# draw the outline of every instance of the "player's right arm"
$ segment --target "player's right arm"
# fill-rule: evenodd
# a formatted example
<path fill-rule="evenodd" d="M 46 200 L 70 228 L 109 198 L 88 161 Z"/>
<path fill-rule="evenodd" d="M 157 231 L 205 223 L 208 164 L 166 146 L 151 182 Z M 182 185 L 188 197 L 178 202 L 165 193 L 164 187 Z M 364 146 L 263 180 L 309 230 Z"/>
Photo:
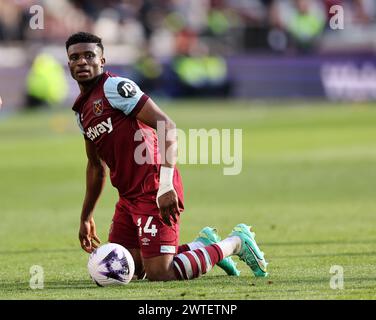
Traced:
<path fill-rule="evenodd" d="M 85 139 L 86 154 L 88 159 L 86 173 L 86 191 L 82 209 L 79 234 L 79 239 L 82 247 L 86 252 L 91 253 L 101 243 L 96 233 L 95 223 L 93 218 L 94 210 L 96 204 L 104 187 L 106 174 L 106 166 L 97 153 L 94 143 Z"/>

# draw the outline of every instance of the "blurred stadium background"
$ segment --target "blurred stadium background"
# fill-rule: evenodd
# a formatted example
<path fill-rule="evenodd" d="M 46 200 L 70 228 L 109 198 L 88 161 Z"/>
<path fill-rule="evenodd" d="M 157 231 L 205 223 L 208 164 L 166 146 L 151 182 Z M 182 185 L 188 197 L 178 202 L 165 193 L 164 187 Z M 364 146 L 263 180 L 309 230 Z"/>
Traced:
<path fill-rule="evenodd" d="M 376 98 L 376 2 L 371 0 L 208 0 L 0 0 L 0 94 L 3 104 L 0 114 L 0 299 L 34 298 L 59 299 L 116 298 L 139 299 L 375 299 L 376 273 L 375 233 L 376 147 L 376 110 L 373 105 Z M 204 225 L 216 225 L 223 237 L 238 221 L 254 224 L 258 242 L 267 255 L 271 277 L 265 281 L 254 279 L 244 265 L 238 263 L 243 275 L 238 279 L 225 277 L 217 267 L 207 276 L 189 283 L 132 283 L 127 287 L 98 290 L 88 278 L 86 268 L 87 256 L 79 247 L 77 233 L 84 188 L 86 160 L 81 137 L 70 108 L 79 91 L 68 73 L 64 41 L 71 34 L 82 29 L 103 37 L 108 70 L 134 80 L 164 108 L 181 129 L 200 128 L 241 128 L 243 132 L 243 170 L 239 176 L 223 176 L 222 169 L 214 165 L 181 165 L 181 170 L 185 186 L 186 212 L 182 215 L 181 242 L 190 242 Z M 103 196 L 95 211 L 99 237 L 105 242 L 117 195 L 108 182 Z M 44 266 L 46 290 L 29 290 L 29 267 L 34 264 Z M 345 290 L 332 290 L 329 269 L 334 265 L 343 266 L 345 275 Z M 344 30 L 332 30 L 329 25 L 332 5 L 341 5 L 344 10 Z M 43 8 L 44 29 L 33 29 L 30 23 L 36 15 L 29 10 L 34 4 Z"/>
<path fill-rule="evenodd" d="M 6 109 L 37 105 L 42 102 L 69 106 L 78 93 L 77 87 L 67 74 L 66 57 L 63 44 L 67 37 L 78 30 L 90 31 L 102 37 L 105 43 L 108 68 L 115 73 L 126 74 L 135 79 L 150 95 L 165 97 L 182 97 L 203 96 L 251 98 L 303 98 L 356 101 L 374 100 L 376 96 L 376 72 L 374 53 L 376 34 L 376 3 L 372 0 L 191 0 L 184 1 L 172 0 L 103 0 L 42 0 L 0 0 L 0 88 Z M 345 30 L 333 30 L 329 27 L 330 9 L 334 5 L 341 5 L 344 9 Z M 32 29 L 29 22 L 36 13 L 29 10 L 34 5 L 40 5 L 44 11 L 44 29 Z M 60 75 L 58 66 L 52 74 L 48 68 L 54 68 L 54 62 L 64 66 L 64 76 Z"/>

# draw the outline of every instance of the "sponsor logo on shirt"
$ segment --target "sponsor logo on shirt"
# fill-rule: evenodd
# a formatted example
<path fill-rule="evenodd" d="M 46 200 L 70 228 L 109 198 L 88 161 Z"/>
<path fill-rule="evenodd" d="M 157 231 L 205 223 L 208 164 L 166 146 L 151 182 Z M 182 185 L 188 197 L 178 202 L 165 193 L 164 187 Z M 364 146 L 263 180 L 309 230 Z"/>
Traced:
<path fill-rule="evenodd" d="M 121 81 L 117 86 L 117 90 L 120 95 L 125 98 L 130 98 L 135 96 L 137 92 L 135 87 L 131 82 L 127 81 Z"/>
<path fill-rule="evenodd" d="M 113 130 L 112 122 L 110 117 L 108 117 L 106 121 L 102 121 L 102 122 L 93 127 L 89 127 L 87 131 L 86 130 L 86 135 L 89 139 L 93 141 L 98 137 L 107 132 L 107 133 L 111 133 Z"/>

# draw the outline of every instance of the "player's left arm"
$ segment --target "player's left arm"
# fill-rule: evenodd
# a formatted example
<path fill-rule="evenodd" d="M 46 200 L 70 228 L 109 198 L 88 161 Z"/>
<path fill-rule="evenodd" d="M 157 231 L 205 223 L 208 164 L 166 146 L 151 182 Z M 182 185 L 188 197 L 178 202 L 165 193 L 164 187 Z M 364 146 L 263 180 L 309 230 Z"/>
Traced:
<path fill-rule="evenodd" d="M 173 182 L 174 168 L 177 161 L 177 148 L 176 125 L 157 105 L 150 97 L 145 103 L 141 110 L 137 113 L 136 118 L 147 125 L 157 130 L 159 145 L 161 156 L 160 184 L 157 196 L 157 203 L 160 209 L 163 221 L 167 224 L 171 226 L 170 215 L 176 223 L 176 216 L 179 212 L 178 199 L 176 191 L 174 189 Z"/>

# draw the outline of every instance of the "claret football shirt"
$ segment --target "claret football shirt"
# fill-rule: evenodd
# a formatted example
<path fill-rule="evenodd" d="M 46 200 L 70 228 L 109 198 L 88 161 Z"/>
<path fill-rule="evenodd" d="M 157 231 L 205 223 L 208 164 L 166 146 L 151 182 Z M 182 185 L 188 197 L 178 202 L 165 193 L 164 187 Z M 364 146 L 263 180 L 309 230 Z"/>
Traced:
<path fill-rule="evenodd" d="M 140 201 L 155 201 L 159 185 L 159 171 L 160 167 L 159 160 L 158 140 L 155 131 L 147 125 L 136 119 L 137 114 L 145 104 L 149 97 L 141 91 L 135 83 L 129 79 L 116 76 L 106 72 L 101 75 L 96 85 L 90 90 L 80 95 L 75 102 L 73 108 L 77 117 L 77 121 L 84 138 L 93 142 L 101 159 L 105 161 L 110 170 L 110 176 L 113 186 L 118 189 L 120 197 L 130 200 L 136 199 Z M 180 174 L 176 168 L 174 178 L 174 185 L 182 206 L 183 194 Z"/>

